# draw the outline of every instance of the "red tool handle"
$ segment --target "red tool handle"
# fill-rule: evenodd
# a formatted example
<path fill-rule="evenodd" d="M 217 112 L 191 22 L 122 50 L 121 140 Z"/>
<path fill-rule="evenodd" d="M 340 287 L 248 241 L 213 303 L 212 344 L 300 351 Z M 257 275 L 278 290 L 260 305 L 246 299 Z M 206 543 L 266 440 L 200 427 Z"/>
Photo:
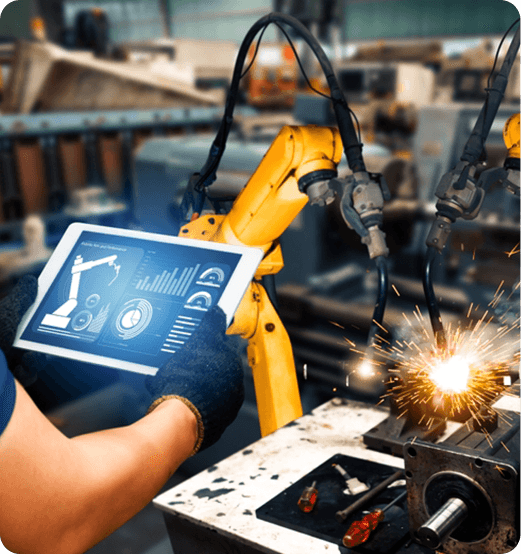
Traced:
<path fill-rule="evenodd" d="M 350 526 L 343 538 L 343 545 L 349 548 L 357 546 L 367 541 L 371 533 L 385 517 L 384 512 L 378 509 L 366 515 L 360 520 L 353 522 Z"/>

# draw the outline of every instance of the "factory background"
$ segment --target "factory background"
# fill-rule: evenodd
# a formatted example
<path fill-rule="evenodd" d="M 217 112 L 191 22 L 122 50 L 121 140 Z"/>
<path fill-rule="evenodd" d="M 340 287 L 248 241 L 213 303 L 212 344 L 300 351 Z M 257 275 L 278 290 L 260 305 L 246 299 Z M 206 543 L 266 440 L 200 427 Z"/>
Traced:
<path fill-rule="evenodd" d="M 324 0 L 320 2 L 283 0 L 104 0 L 18 0 L 4 7 L 0 20 L 0 294 L 5 295 L 22 274 L 38 275 L 69 223 L 77 221 L 177 235 L 183 222 L 181 203 L 191 175 L 203 166 L 220 122 L 238 48 L 253 23 L 273 10 L 296 16 L 316 35 L 332 62 L 348 102 L 358 119 L 368 170 L 384 174 L 391 196 L 383 211 L 392 287 L 384 323 L 394 340 L 406 339 L 402 314 L 427 313 L 421 280 L 425 241 L 435 217 L 436 189 L 441 176 L 455 166 L 481 109 L 500 39 L 520 14 L 510 2 L 498 0 Z M 285 267 L 275 279 L 278 310 L 292 342 L 304 413 L 338 396 L 375 405 L 384 391 L 390 363 L 379 370 L 358 371 L 357 345 L 363 344 L 370 329 L 378 283 L 375 268 L 356 232 L 345 225 L 337 201 L 325 206 L 305 206 L 280 238 Z M 270 26 L 241 88 L 232 132 L 213 189 L 227 211 L 254 171 L 283 125 L 336 125 L 329 101 L 311 91 L 282 32 Z M 491 186 L 475 218 L 454 224 L 452 236 L 433 272 L 445 322 L 482 317 L 500 287 L 506 292 L 492 308 L 512 321 L 519 318 L 519 197 L 496 185 Z M 130 423 L 145 414 L 148 400 L 141 375 L 55 359 L 27 389 L 37 404 L 65 434 L 72 435 Z M 150 505 L 121 529 L 91 550 L 91 554 L 160 554 L 173 552 L 160 511 Z M 239 417 L 217 446 L 185 463 L 164 490 L 200 472 L 260 438 L 252 374 L 246 370 L 247 398 Z M 487 142 L 487 168 L 502 167 L 508 155 L 502 132 L 509 117 L 519 111 L 519 56 Z M 327 94 L 327 86 L 304 43 L 290 33 L 312 85 Z M 344 159 L 338 166 L 340 178 L 351 173 Z M 501 51 L 500 63 L 511 41 L 508 37 Z M 517 360 L 515 340 L 508 355 Z M 515 382 L 515 367 L 509 369 Z"/>

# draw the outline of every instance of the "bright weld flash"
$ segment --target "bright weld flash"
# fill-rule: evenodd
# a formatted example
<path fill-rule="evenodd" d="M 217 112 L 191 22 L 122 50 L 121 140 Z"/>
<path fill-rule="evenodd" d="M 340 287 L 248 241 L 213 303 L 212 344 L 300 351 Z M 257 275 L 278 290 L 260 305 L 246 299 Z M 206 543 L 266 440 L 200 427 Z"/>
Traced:
<path fill-rule="evenodd" d="M 367 378 L 373 377 L 375 372 L 374 367 L 370 361 L 365 361 L 361 363 L 357 369 L 357 372 L 360 377 Z"/>
<path fill-rule="evenodd" d="M 430 372 L 429 376 L 432 382 L 442 391 L 448 393 L 459 393 L 464 392 L 467 388 L 470 375 L 470 366 L 463 356 L 456 355 L 447 360 L 438 363 Z"/>

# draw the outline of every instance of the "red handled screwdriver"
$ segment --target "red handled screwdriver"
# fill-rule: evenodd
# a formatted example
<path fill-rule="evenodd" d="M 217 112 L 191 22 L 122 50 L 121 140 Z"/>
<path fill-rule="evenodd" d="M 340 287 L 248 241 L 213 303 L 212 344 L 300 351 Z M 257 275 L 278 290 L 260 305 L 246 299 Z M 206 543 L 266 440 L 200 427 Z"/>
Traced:
<path fill-rule="evenodd" d="M 314 481 L 310 487 L 306 487 L 303 491 L 298 501 L 298 506 L 300 510 L 306 513 L 311 512 L 315 505 L 317 500 L 318 492 L 316 488 L 316 481 Z"/>
<path fill-rule="evenodd" d="M 385 517 L 384 512 L 394 505 L 406 495 L 408 491 L 404 491 L 386 506 L 382 509 L 377 509 L 364 516 L 363 518 L 352 523 L 343 538 L 343 545 L 348 548 L 352 548 L 365 542 L 369 539 L 371 532 L 375 530 L 379 523 L 383 521 Z"/>

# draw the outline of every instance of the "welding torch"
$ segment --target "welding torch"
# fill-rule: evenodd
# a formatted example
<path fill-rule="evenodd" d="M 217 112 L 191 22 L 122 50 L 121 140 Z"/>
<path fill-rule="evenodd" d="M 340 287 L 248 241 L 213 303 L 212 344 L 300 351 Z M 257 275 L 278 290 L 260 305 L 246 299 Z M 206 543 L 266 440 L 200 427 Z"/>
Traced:
<path fill-rule="evenodd" d="M 499 71 L 491 87 L 486 89 L 487 96 L 471 134 L 466 143 L 459 161 L 454 168 L 442 177 L 435 191 L 438 200 L 436 204 L 436 218 L 426 239 L 427 251 L 424 264 L 423 285 L 429 315 L 437 347 L 445 350 L 447 342 L 433 285 L 432 272 L 436 255 L 442 252 L 450 235 L 452 225 L 458 218 L 473 219 L 478 215 L 484 199 L 486 190 L 493 184 L 499 181 L 508 190 L 519 196 L 519 149 L 517 149 L 517 162 L 510 154 L 510 147 L 507 141 L 509 121 L 505 127 L 504 137 L 509 149 L 509 155 L 503 168 L 484 171 L 478 180 L 476 176 L 477 165 L 484 150 L 485 142 L 495 118 L 507 87 L 509 75 L 516 58 L 520 43 L 520 31 L 518 27 Z M 508 30 L 504 38 L 519 21 L 518 19 Z"/>

